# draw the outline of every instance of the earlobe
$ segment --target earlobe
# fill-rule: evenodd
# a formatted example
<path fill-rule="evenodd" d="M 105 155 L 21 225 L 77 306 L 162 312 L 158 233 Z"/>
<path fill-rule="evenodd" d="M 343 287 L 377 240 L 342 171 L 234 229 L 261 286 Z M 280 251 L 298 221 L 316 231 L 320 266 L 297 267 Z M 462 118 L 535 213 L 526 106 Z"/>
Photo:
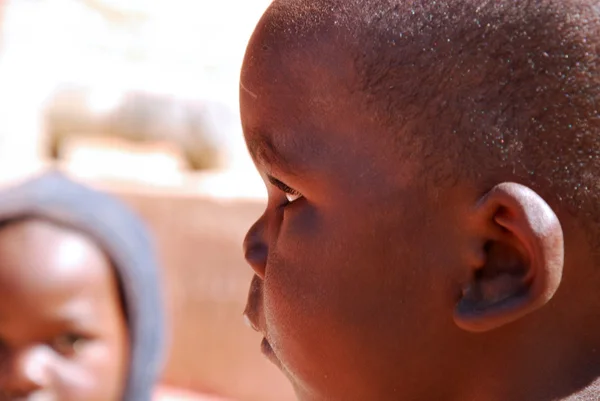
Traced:
<path fill-rule="evenodd" d="M 564 260 L 563 232 L 556 214 L 540 196 L 528 187 L 514 183 L 503 183 L 496 186 L 481 199 L 475 211 L 476 226 L 479 227 L 481 249 L 476 251 L 484 253 L 484 258 L 481 265 L 471 267 L 468 281 L 464 284 L 460 298 L 456 306 L 454 316 L 455 323 L 462 329 L 473 332 L 481 332 L 491 330 L 517 320 L 545 305 L 553 296 L 561 283 Z"/>

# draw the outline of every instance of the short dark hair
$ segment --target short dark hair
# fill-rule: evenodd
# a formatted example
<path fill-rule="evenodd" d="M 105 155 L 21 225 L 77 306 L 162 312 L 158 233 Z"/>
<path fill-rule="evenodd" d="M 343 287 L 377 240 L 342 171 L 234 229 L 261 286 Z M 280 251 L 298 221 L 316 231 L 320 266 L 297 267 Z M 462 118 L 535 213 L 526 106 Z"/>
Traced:
<path fill-rule="evenodd" d="M 353 59 L 357 75 L 357 94 L 363 97 L 365 109 L 379 125 L 395 133 L 401 145 L 410 137 L 418 143 L 420 156 L 436 166 L 425 165 L 436 186 L 466 178 L 493 185 L 496 179 L 510 179 L 531 186 L 554 204 L 559 204 L 588 224 L 595 241 L 600 240 L 600 88 L 600 2 L 589 0 L 369 0 L 282 0 L 273 6 L 291 24 L 284 35 L 300 37 L 334 29 Z M 415 146 L 402 146 L 412 152 Z"/>

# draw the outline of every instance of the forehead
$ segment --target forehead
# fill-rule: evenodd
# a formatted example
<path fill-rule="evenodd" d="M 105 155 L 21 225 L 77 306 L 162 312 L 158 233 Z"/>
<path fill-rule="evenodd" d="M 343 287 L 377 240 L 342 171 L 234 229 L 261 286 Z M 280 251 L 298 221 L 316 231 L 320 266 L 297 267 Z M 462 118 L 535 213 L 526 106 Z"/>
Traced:
<path fill-rule="evenodd" d="M 43 220 L 32 219 L 11 223 L 0 230 L 0 291 L 3 296 L 21 300 L 25 305 L 36 300 L 43 306 L 45 302 L 58 301 L 82 294 L 92 297 L 105 290 L 112 277 L 112 270 L 110 262 L 94 242 L 84 235 Z"/>
<path fill-rule="evenodd" d="M 260 98 L 262 86 L 265 80 L 296 92 L 303 89 L 297 94 L 315 101 L 326 99 L 332 95 L 339 95 L 348 90 L 354 76 L 351 43 L 347 38 L 350 34 L 347 29 L 327 23 L 325 18 L 307 16 L 293 8 L 271 7 L 260 20 L 248 44 L 241 75 L 241 90 L 252 98 Z M 319 85 L 304 86 L 306 78 Z M 281 97 L 286 97 L 288 93 L 281 93 Z M 309 25 L 306 21 L 316 20 Z"/>
<path fill-rule="evenodd" d="M 338 152 L 353 152 L 365 146 L 364 135 L 358 135 L 368 123 L 368 116 L 363 115 L 358 97 L 353 95 L 355 75 L 353 61 L 348 51 L 338 44 L 338 38 L 334 32 L 316 32 L 314 36 L 306 35 L 295 40 L 286 35 L 286 28 L 274 27 L 268 16 L 259 24 L 249 44 L 242 70 L 240 85 L 240 103 L 243 129 L 250 152 L 259 163 L 268 165 L 279 163 L 290 166 L 306 165 L 305 158 L 309 153 L 312 163 Z"/>

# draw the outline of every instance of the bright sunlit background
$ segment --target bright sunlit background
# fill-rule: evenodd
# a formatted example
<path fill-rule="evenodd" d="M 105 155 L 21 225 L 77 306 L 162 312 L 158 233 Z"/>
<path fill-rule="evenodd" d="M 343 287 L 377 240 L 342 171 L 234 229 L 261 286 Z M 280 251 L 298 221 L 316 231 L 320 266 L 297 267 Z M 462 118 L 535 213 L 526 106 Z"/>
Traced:
<path fill-rule="evenodd" d="M 108 167 L 90 155 L 88 143 L 94 143 L 100 154 L 113 146 L 108 138 L 117 138 L 119 146 L 128 140 L 130 149 L 151 147 L 155 154 L 159 143 L 169 157 L 182 157 L 185 163 L 156 160 L 154 170 L 142 162 L 129 165 L 128 174 L 144 179 L 147 175 L 163 184 L 179 185 L 189 181 L 175 172 L 189 166 L 228 172 L 227 177 L 233 179 L 249 170 L 250 162 L 243 144 L 238 119 L 238 76 L 246 42 L 257 20 L 270 1 L 264 0 L 118 0 L 13 0 L 6 2 L 0 66 L 0 161 L 25 170 L 50 157 L 52 152 L 60 154 L 59 161 L 76 163 L 78 174 L 111 176 L 124 170 L 111 154 L 113 162 Z M 198 179 L 196 184 L 217 196 L 262 196 L 262 191 L 252 176 L 241 181 L 236 187 Z M 86 155 L 78 155 L 78 148 L 86 149 Z"/>
<path fill-rule="evenodd" d="M 121 197 L 144 217 L 154 233 L 165 270 L 165 288 L 169 315 L 171 346 L 163 380 L 163 399 L 200 400 L 200 393 L 237 401 L 293 401 L 291 387 L 279 372 L 259 355 L 260 336 L 244 326 L 241 317 L 252 272 L 242 259 L 241 242 L 246 230 L 262 211 L 265 193 L 261 180 L 253 168 L 243 142 L 238 113 L 238 77 L 245 47 L 253 28 L 270 1 L 266 0 L 0 0 L 0 181 L 6 185 L 50 166 L 60 168 L 75 178 Z"/>

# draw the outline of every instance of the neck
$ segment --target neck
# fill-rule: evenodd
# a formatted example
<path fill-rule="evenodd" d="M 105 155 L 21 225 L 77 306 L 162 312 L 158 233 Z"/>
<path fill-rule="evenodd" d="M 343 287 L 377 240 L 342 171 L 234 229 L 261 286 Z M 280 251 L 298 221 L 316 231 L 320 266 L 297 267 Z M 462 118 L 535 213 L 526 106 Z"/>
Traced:
<path fill-rule="evenodd" d="M 483 361 L 471 365 L 466 373 L 467 378 L 463 383 L 460 400 L 513 401 L 558 401 L 599 399 L 600 393 L 600 318 L 597 313 L 572 319 L 572 315 L 565 312 L 570 319 L 553 319 L 551 325 L 543 324 L 543 320 L 546 316 L 542 313 L 526 325 L 522 324 L 507 328 L 486 338 L 477 339 L 478 355 L 484 355 Z M 561 313 L 556 311 L 550 311 L 545 315 Z"/>

